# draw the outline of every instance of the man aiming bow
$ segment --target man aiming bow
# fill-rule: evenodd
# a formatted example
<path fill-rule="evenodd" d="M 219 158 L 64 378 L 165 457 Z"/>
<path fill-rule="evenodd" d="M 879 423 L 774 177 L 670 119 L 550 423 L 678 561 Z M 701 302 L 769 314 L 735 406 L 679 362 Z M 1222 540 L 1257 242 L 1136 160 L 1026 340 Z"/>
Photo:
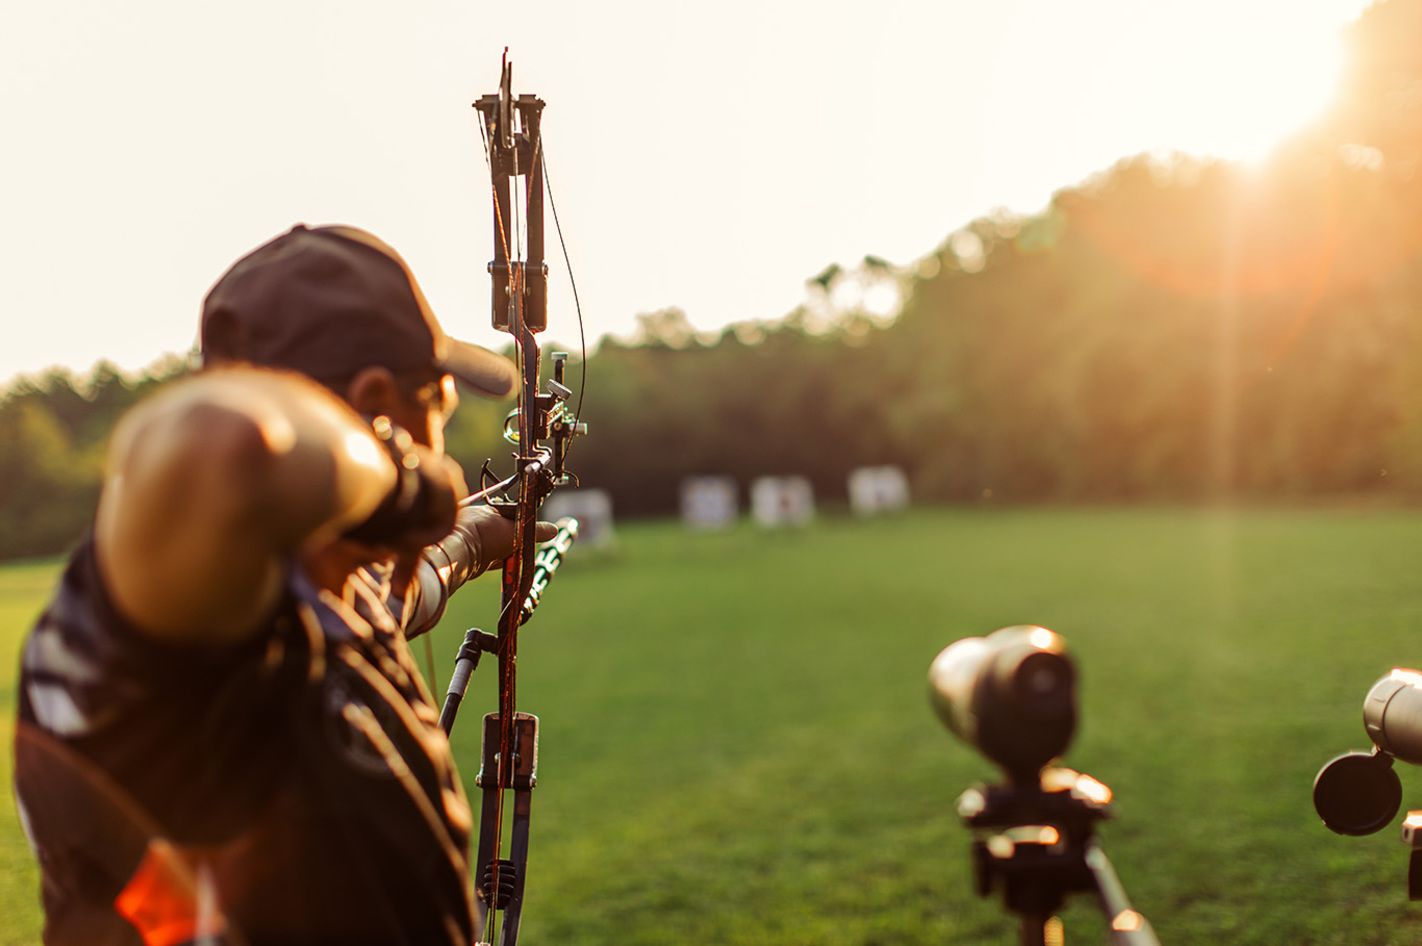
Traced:
<path fill-rule="evenodd" d="M 512 552 L 513 524 L 486 506 L 459 507 L 464 477 L 443 451 L 443 427 L 456 402 L 455 377 L 490 398 L 509 396 L 518 378 L 507 359 L 445 336 L 406 265 L 390 246 L 354 227 L 296 227 L 241 259 L 220 278 L 205 298 L 201 326 L 203 370 L 131 410 L 115 429 L 94 527 L 69 560 L 59 590 L 23 646 L 16 745 L 16 799 L 41 868 L 46 943 L 172 945 L 193 941 L 241 943 L 467 943 L 473 937 L 467 855 L 471 816 L 435 706 L 405 641 L 433 625 L 451 591 Z"/>

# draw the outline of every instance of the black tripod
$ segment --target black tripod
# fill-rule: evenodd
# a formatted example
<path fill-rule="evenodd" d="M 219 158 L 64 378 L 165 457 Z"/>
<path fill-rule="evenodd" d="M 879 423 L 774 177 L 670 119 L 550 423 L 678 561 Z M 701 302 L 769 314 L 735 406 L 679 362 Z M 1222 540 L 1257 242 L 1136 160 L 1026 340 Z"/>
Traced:
<path fill-rule="evenodd" d="M 988 896 L 1000 881 L 1007 909 L 1019 916 L 1022 946 L 1042 946 L 1062 940 L 1058 934 L 1049 939 L 1048 927 L 1070 893 L 1094 891 L 1111 930 L 1111 942 L 1117 946 L 1160 946 L 1147 919 L 1131 907 L 1126 892 L 1094 834 L 1095 823 L 1109 816 L 1110 788 L 1090 777 L 1061 767 L 1042 769 L 1038 783 L 997 785 L 970 789 L 958 799 L 958 813 L 977 834 L 971 846 L 979 896 Z"/>

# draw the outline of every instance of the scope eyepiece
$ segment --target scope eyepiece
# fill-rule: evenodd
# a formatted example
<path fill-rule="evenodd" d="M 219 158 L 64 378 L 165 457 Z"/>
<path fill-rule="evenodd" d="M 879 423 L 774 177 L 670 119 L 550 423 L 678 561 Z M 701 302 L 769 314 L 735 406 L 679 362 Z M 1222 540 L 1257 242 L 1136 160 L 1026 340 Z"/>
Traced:
<path fill-rule="evenodd" d="M 941 651 L 929 669 L 929 699 L 936 713 L 947 728 L 1005 770 L 1014 781 L 1035 785 L 1042 768 L 1064 752 L 1074 733 L 1076 717 L 1074 689 L 1076 673 L 1060 636 L 1042 627 L 1023 625 L 1000 629 L 988 636 L 962 639 Z"/>

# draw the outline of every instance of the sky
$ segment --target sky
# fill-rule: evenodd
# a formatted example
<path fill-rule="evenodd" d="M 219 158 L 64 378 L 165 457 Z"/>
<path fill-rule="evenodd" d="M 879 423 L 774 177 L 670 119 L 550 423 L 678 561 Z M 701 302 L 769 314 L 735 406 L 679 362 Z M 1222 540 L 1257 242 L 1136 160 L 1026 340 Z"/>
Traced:
<path fill-rule="evenodd" d="M 514 65 L 514 91 L 542 97 L 547 169 L 590 342 L 606 333 L 631 336 L 637 315 L 677 306 L 699 330 L 782 317 L 806 298 L 806 280 L 834 262 L 851 268 L 868 253 L 909 267 L 973 219 L 1000 208 L 1027 214 L 1125 155 L 1176 152 L 1255 161 L 1328 104 L 1341 64 L 1340 30 L 1368 0 L 879 0 L 875 3 L 718 0 L 714 5 L 614 0 L 484 4 L 435 0 L 247 0 L 220 4 L 195 0 L 49 0 L 7 8 L 0 36 L 0 99 L 6 132 L 0 158 L 1 382 L 61 364 L 81 373 L 105 358 L 132 372 L 193 346 L 202 295 L 233 260 L 296 223 L 348 223 L 371 230 L 402 251 L 450 334 L 496 348 L 504 339 L 489 327 L 490 189 L 473 100 L 496 89 L 504 47 Z M 549 214 L 550 342 L 576 343 L 576 313 Z"/>

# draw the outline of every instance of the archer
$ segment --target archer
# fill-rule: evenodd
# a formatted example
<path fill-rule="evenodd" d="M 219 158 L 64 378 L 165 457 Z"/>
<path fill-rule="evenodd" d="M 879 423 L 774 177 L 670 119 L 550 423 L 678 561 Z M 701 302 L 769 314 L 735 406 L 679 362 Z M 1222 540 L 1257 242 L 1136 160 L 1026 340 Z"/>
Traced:
<path fill-rule="evenodd" d="M 115 429 L 95 525 L 68 563 L 60 589 L 24 644 L 16 750 L 17 796 L 42 870 L 46 944 L 135 943 L 164 946 L 207 937 L 232 943 L 469 943 L 476 935 L 467 863 L 471 813 L 435 708 L 405 640 L 434 624 L 448 595 L 470 578 L 553 532 L 526 517 L 512 522 L 488 506 L 462 505 L 464 476 L 443 451 L 443 427 L 456 403 L 455 376 L 488 397 L 512 394 L 518 373 L 508 360 L 445 336 L 403 260 L 387 244 L 356 228 L 298 226 L 235 263 L 207 294 L 201 319 L 204 370 L 135 408 Z"/>

